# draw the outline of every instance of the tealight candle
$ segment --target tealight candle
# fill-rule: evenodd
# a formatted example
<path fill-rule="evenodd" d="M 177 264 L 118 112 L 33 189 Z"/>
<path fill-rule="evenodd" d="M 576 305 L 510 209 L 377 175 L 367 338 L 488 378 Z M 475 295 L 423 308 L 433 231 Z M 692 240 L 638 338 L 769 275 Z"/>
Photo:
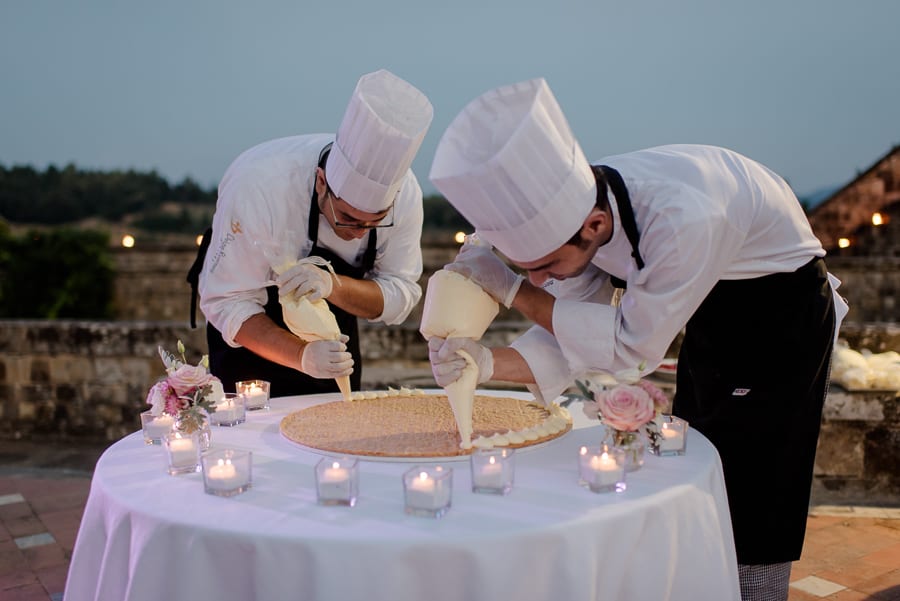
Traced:
<path fill-rule="evenodd" d="M 216 450 L 202 456 L 203 476 L 205 492 L 212 495 L 229 497 L 243 492 L 251 487 L 252 471 L 252 453 L 233 450 Z"/>
<path fill-rule="evenodd" d="M 452 484 L 452 469 L 439 466 L 433 468 L 417 466 L 404 473 L 403 479 L 405 495 L 405 512 L 412 515 L 434 517 L 440 517 L 444 515 L 451 505 Z"/>
<path fill-rule="evenodd" d="M 216 463 L 218 464 L 211 466 L 207 475 L 209 487 L 226 489 L 233 488 L 240 480 L 236 470 L 230 459 L 224 460 L 219 458 Z"/>
<path fill-rule="evenodd" d="M 512 488 L 514 472 L 514 449 L 506 448 L 492 448 L 488 449 L 475 449 L 470 457 L 472 488 L 473 492 L 499 494 L 507 494 Z"/>
<path fill-rule="evenodd" d="M 212 423 L 216 425 L 225 426 L 233 426 L 245 422 L 245 416 L 244 397 L 235 393 L 226 393 L 222 400 L 216 404 L 216 409 L 210 416 Z"/>
<path fill-rule="evenodd" d="M 588 487 L 591 491 L 596 492 L 620 491 L 625 490 L 625 456 L 623 451 L 604 445 L 597 447 L 581 447 L 579 455 L 579 474 L 582 484 Z"/>
<path fill-rule="evenodd" d="M 352 506 L 356 504 L 358 481 L 357 459 L 344 457 L 342 458 L 324 458 L 316 465 L 316 476 L 318 503 L 324 505 L 345 505 Z"/>
<path fill-rule="evenodd" d="M 170 432 L 163 437 L 165 447 L 167 454 L 169 473 L 172 475 L 198 471 L 200 454 L 199 436 L 197 432 L 193 432 L 189 436 L 185 436 L 178 432 Z"/>
<path fill-rule="evenodd" d="M 162 437 L 171 430 L 175 422 L 174 417 L 167 414 L 162 414 L 154 417 L 150 411 L 146 411 L 141 414 L 142 427 L 144 435 L 145 444 L 150 444 L 157 445 L 162 444 Z"/>
<path fill-rule="evenodd" d="M 686 421 L 671 415 L 662 415 L 658 420 L 658 435 L 654 444 L 651 444 L 651 453 L 662 456 L 684 455 L 686 447 L 686 440 L 688 425 Z"/>
<path fill-rule="evenodd" d="M 236 391 L 244 397 L 246 410 L 254 410 L 267 409 L 269 405 L 270 382 L 263 380 L 250 380 L 246 381 L 241 381 L 236 383 Z"/>

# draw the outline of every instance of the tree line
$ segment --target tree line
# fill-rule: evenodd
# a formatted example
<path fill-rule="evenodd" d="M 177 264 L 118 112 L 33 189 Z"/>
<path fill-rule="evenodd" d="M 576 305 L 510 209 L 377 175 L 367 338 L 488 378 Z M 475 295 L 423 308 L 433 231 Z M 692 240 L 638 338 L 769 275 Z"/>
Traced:
<path fill-rule="evenodd" d="M 42 171 L 29 166 L 0 167 L 0 216 L 8 222 L 50 226 L 72 224 L 90 218 L 98 218 L 111 222 L 120 222 L 126 219 L 136 228 L 154 232 L 187 233 L 202 232 L 210 222 L 217 197 L 216 187 L 204 188 L 189 177 L 173 185 L 155 171 L 146 172 L 131 170 L 98 171 L 81 169 L 71 164 L 60 169 L 52 165 Z M 436 195 L 424 198 L 425 229 L 465 229 L 469 225 L 443 197 Z M 176 210 L 166 209 L 164 205 L 177 206 Z"/>
<path fill-rule="evenodd" d="M 25 166 L 6 167 L 0 164 L 0 319 L 111 319 L 115 312 L 112 304 L 115 273 L 109 233 L 96 228 L 76 227 L 84 219 L 98 218 L 111 223 L 127 222 L 131 228 L 157 233 L 199 234 L 211 223 L 217 196 L 216 188 L 205 189 L 189 178 L 173 185 L 155 172 L 85 170 L 69 165 L 61 169 L 51 166 L 44 171 Z M 424 199 L 425 229 L 471 231 L 471 227 L 442 196 L 430 196 Z M 29 228 L 19 234 L 13 231 L 12 224 L 24 224 Z"/>

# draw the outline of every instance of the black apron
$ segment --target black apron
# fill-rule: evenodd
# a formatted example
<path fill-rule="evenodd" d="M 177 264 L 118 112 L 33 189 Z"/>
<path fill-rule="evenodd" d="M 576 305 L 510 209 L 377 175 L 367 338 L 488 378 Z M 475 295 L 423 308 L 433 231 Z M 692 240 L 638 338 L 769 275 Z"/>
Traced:
<path fill-rule="evenodd" d="M 271 382 L 270 395 L 274 397 L 339 391 L 335 380 L 315 378 L 299 371 L 267 360 L 243 347 L 234 348 L 228 345 L 214 325 L 207 323 L 207 340 L 209 348 L 210 372 L 221 380 L 226 392 L 233 392 L 236 381 L 262 379 Z M 330 261 L 337 274 L 360 280 L 374 266 L 377 240 L 375 229 L 370 230 L 366 249 L 360 266 L 356 267 L 348 263 L 331 251 L 317 245 L 319 217 L 318 199 L 314 188 L 310 205 L 308 225 L 308 235 L 314 246 L 308 256 L 318 256 Z M 360 390 L 362 367 L 357 317 L 328 302 L 342 333 L 349 336 L 347 348 L 354 360 L 354 368 L 350 378 L 352 390 Z M 276 286 L 270 286 L 266 288 L 268 298 L 263 310 L 279 326 L 287 330 Z M 201 249 L 188 277 L 196 291 L 196 284 L 203 261 L 200 253 L 206 254 L 202 243 Z M 196 292 L 192 293 L 191 316 L 192 328 L 195 322 L 195 308 Z M 210 229 L 204 236 L 211 235 Z M 321 163 L 328 154 L 324 154 Z"/>
<path fill-rule="evenodd" d="M 835 321 L 832 293 L 823 259 L 817 257 L 793 273 L 780 273 L 747 280 L 719 280 L 687 323 L 679 355 L 673 412 L 707 437 L 717 449 L 722 462 L 739 564 L 781 563 L 798 560 L 802 550 L 819 428 L 828 383 Z M 643 266 L 638 249 L 639 238 L 630 199 L 619 174 L 609 167 L 601 167 L 615 196 L 623 228 L 631 244 L 639 269 Z M 624 283 L 613 278 L 614 285 L 625 287 Z"/>

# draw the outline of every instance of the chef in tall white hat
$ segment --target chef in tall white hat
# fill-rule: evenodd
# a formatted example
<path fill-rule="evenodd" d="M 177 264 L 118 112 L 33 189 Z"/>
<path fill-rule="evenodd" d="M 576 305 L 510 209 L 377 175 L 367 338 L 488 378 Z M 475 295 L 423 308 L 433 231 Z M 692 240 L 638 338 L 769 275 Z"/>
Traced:
<path fill-rule="evenodd" d="M 359 389 L 361 368 L 357 327 L 358 317 L 391 325 L 401 323 L 422 296 L 418 282 L 422 269 L 420 242 L 423 219 L 422 191 L 410 167 L 431 122 L 434 110 L 424 93 L 385 69 L 360 77 L 336 134 L 295 135 L 262 143 L 237 156 L 220 181 L 215 216 L 189 278 L 199 293 L 201 309 L 206 318 L 211 372 L 221 378 L 227 390 L 232 390 L 236 381 L 255 379 L 270 380 L 272 396 L 337 391 L 334 378 L 350 375 L 353 387 Z M 337 340 L 303 341 L 286 328 L 278 297 L 326 299 L 344 336 Z"/>
<path fill-rule="evenodd" d="M 540 399 L 552 401 L 578 378 L 593 372 L 615 372 L 644 366 L 644 374 L 658 367 L 679 332 L 685 333 L 680 349 L 674 411 L 713 441 L 723 461 L 738 555 L 741 590 L 745 599 L 786 598 L 791 562 L 801 557 L 813 465 L 832 345 L 847 305 L 833 292 L 839 283 L 825 271 L 823 247 L 814 235 L 796 197 L 784 180 L 761 164 L 724 148 L 695 145 L 664 146 L 608 157 L 592 165 L 585 158 L 545 80 L 537 79 L 491 90 L 468 104 L 442 135 L 430 174 L 431 181 L 475 228 L 478 237 L 489 242 L 528 278 L 514 270 L 485 244 L 465 244 L 453 263 L 445 267 L 470 277 L 497 300 L 520 311 L 536 324 L 509 347 L 489 349 L 468 339 L 432 339 L 429 351 L 435 378 L 442 387 L 457 378 L 463 365 L 456 350 L 463 347 L 479 364 L 481 382 L 492 379 L 525 383 Z M 761 487 L 755 465 L 762 439 L 774 466 Z M 615 288 L 625 288 L 618 305 L 611 304 Z"/>

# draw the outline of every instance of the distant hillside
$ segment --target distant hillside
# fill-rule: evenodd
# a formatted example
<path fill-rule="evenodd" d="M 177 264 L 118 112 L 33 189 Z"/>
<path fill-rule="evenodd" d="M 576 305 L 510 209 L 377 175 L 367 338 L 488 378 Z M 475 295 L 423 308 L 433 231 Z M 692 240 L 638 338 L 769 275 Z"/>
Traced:
<path fill-rule="evenodd" d="M 51 166 L 42 171 L 26 166 L 5 167 L 0 164 L 0 219 L 12 224 L 43 226 L 82 224 L 93 222 L 126 224 L 147 232 L 193 234 L 203 232 L 211 223 L 217 197 L 216 188 L 205 189 L 189 178 L 173 185 L 155 172 L 123 171 L 104 172 L 85 170 L 69 165 L 62 169 Z M 425 229 L 442 230 L 472 229 L 443 196 L 433 195 L 424 199 Z"/>

